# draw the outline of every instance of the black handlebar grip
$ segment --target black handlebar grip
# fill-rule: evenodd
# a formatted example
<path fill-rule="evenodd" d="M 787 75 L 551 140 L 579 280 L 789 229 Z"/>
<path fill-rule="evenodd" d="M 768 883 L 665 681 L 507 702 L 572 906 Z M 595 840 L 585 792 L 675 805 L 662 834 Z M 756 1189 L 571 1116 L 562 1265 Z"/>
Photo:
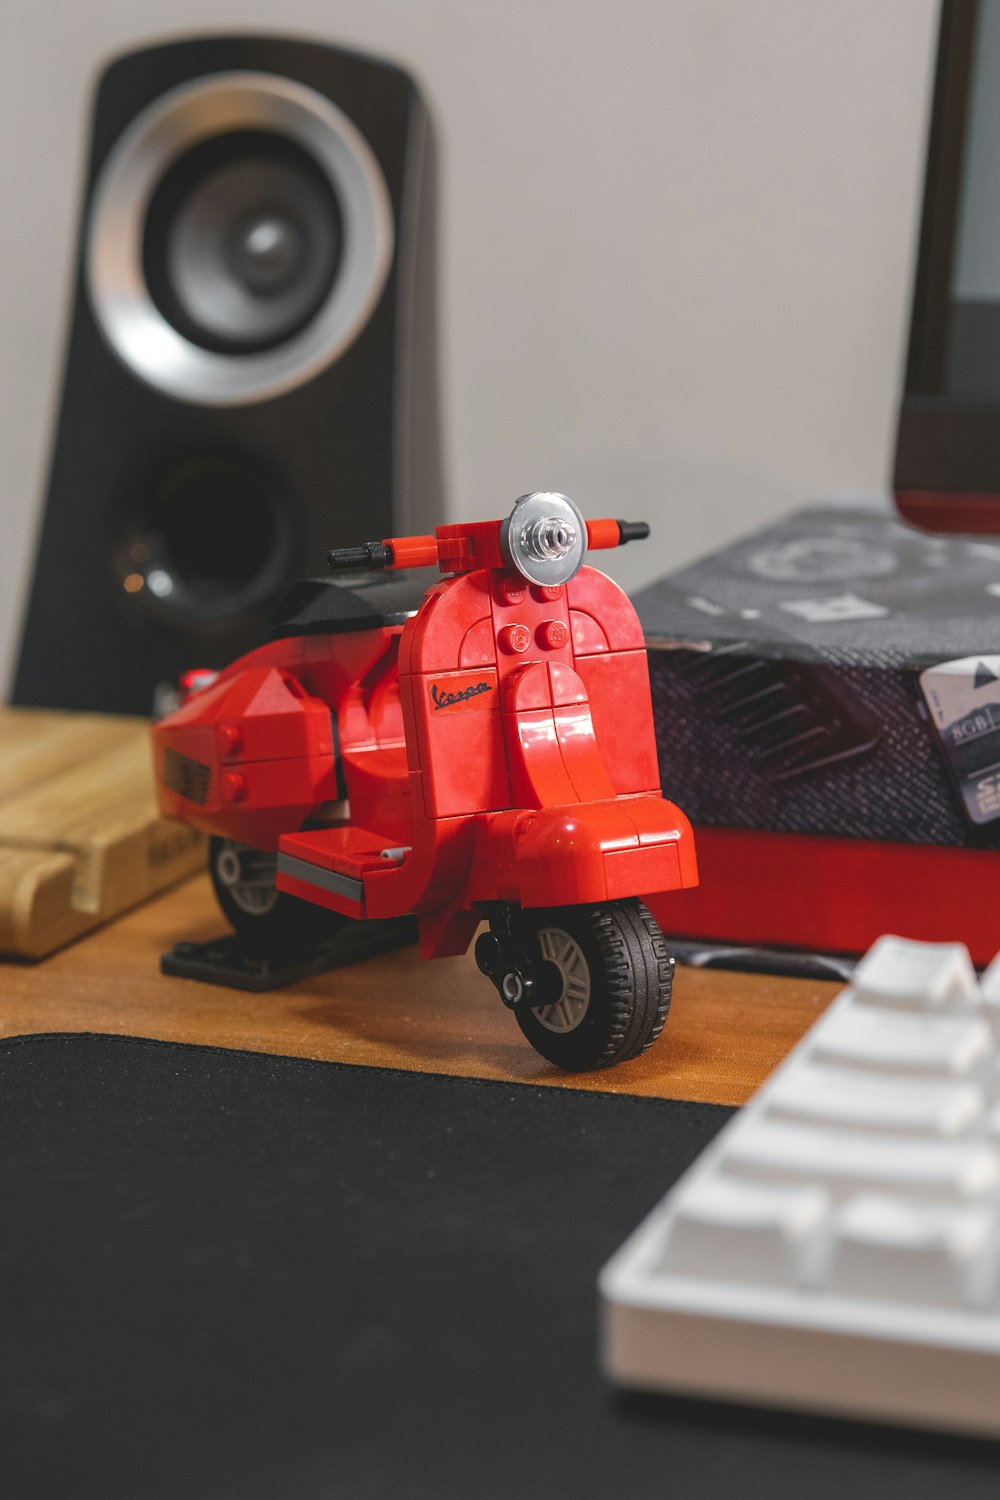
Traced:
<path fill-rule="evenodd" d="M 619 519 L 617 522 L 620 534 L 619 545 L 624 545 L 628 542 L 647 539 L 650 534 L 650 527 L 647 522 L 639 521 L 627 521 Z"/>
<path fill-rule="evenodd" d="M 393 547 L 380 541 L 373 541 L 352 547 L 331 549 L 327 554 L 327 562 L 330 570 L 352 569 L 367 570 L 391 567 L 394 560 Z"/>

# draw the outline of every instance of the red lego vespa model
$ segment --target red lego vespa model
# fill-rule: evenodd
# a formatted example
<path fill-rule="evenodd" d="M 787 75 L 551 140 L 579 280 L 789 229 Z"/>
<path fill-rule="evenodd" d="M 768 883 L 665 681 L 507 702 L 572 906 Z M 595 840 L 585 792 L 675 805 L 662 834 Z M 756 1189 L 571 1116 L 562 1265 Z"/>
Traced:
<path fill-rule="evenodd" d="M 201 674 L 188 700 L 153 728 L 160 810 L 212 833 L 211 872 L 221 906 L 237 930 L 265 944 L 316 943 L 324 924 L 416 914 L 424 957 L 462 954 L 485 918 L 490 928 L 476 942 L 476 959 L 538 1052 L 568 1070 L 603 1067 L 636 1056 L 656 1040 L 668 1013 L 673 967 L 662 933 L 640 898 L 697 884 L 693 838 L 686 817 L 660 794 L 645 646 L 637 615 L 618 585 L 584 564 L 585 552 L 648 536 L 645 523 L 584 519 L 567 496 L 537 492 L 520 498 L 505 521 L 440 526 L 433 537 L 395 538 L 330 553 L 334 569 L 397 570 L 436 564 L 444 575 L 415 610 L 402 607 L 398 578 L 350 586 L 329 579 L 299 584 L 278 619 L 279 636 L 217 674 Z"/>

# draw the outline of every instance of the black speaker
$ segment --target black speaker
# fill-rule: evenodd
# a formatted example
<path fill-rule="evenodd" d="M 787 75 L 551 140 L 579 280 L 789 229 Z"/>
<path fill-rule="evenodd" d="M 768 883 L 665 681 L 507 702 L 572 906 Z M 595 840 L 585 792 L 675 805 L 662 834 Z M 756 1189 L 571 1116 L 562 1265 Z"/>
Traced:
<path fill-rule="evenodd" d="M 286 586 L 304 572 L 321 570 L 327 547 L 430 528 L 442 511 L 434 349 L 433 162 L 429 117 L 413 80 L 397 67 L 328 46 L 279 38 L 212 37 L 155 47 L 119 58 L 101 75 L 95 103 L 68 354 L 44 515 L 13 696 L 21 704 L 149 713 L 157 692 L 190 666 L 218 666 L 261 639 L 270 613 Z"/>

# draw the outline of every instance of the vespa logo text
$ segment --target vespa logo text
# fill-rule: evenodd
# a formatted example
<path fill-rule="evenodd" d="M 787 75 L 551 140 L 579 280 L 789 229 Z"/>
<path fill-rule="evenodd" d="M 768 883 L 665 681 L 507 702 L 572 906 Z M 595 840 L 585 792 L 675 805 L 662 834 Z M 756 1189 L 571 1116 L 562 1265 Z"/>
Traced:
<path fill-rule="evenodd" d="M 435 710 L 449 708 L 475 698 L 493 690 L 493 684 L 487 681 L 480 681 L 455 691 L 441 691 L 436 683 L 430 687 L 430 694 Z"/>

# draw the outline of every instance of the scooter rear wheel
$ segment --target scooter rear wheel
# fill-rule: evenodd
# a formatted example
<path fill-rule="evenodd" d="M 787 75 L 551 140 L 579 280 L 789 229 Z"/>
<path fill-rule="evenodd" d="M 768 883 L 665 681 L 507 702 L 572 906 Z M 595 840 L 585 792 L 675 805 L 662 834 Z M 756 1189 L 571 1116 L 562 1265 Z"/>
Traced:
<path fill-rule="evenodd" d="M 515 919 L 518 939 L 528 957 L 539 966 L 547 1003 L 532 1008 L 522 1002 L 513 1007 L 523 1034 L 542 1056 L 563 1069 L 581 1071 L 607 1067 L 640 1055 L 656 1041 L 667 1019 L 675 965 L 658 924 L 641 900 L 633 899 L 596 906 L 521 911 Z"/>
<path fill-rule="evenodd" d="M 330 940 L 352 919 L 276 890 L 276 856 L 230 840 L 212 837 L 209 850 L 209 871 L 220 908 L 234 929 L 255 952 L 268 953 L 310 950 Z"/>

